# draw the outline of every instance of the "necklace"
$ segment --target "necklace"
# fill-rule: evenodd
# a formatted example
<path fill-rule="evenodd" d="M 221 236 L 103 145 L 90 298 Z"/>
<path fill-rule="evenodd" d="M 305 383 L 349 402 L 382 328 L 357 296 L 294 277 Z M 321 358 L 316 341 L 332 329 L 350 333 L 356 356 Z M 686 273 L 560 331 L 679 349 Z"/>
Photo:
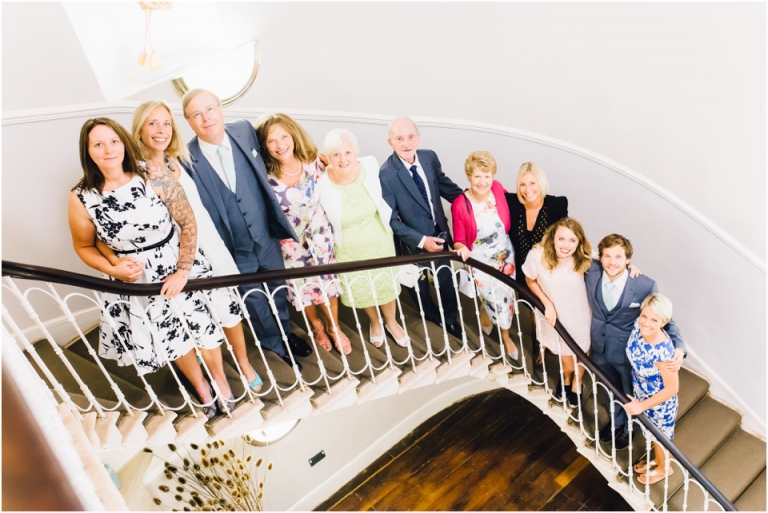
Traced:
<path fill-rule="evenodd" d="M 293 173 L 289 173 L 285 170 L 282 170 L 282 174 L 292 177 L 297 176 L 303 169 L 303 167 L 301 161 L 297 159 L 298 161 L 298 170 Z"/>
<path fill-rule="evenodd" d="M 475 201 L 477 203 L 482 203 L 487 200 L 490 195 L 490 192 L 486 197 L 485 199 L 481 201 L 481 200 L 477 198 L 477 197 L 470 188 L 467 192 L 469 192 L 469 193 Z"/>

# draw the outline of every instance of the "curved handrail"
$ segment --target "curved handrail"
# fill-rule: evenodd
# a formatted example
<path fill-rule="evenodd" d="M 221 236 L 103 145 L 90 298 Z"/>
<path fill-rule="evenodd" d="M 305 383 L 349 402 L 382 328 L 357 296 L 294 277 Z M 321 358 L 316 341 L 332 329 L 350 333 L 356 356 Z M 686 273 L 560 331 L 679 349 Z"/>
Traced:
<path fill-rule="evenodd" d="M 229 287 L 273 281 L 308 277 L 320 274 L 334 274 L 386 267 L 431 262 L 437 258 L 451 260 L 469 265 L 484 272 L 513 289 L 518 294 L 541 311 L 545 310 L 543 303 L 533 294 L 514 280 L 491 266 L 471 258 L 464 263 L 455 252 L 435 254 L 425 253 L 300 268 L 222 276 L 189 280 L 182 291 L 192 291 Z M 162 283 L 144 284 L 127 283 L 44 267 L 2 260 L 2 275 L 23 279 L 36 280 L 86 288 L 109 293 L 145 296 L 159 295 Z M 726 511 L 738 511 L 735 507 L 700 471 L 645 415 L 635 417 L 715 499 Z M 557 319 L 554 328 L 580 361 L 597 376 L 622 404 L 629 402 L 629 398 L 596 366 Z"/>

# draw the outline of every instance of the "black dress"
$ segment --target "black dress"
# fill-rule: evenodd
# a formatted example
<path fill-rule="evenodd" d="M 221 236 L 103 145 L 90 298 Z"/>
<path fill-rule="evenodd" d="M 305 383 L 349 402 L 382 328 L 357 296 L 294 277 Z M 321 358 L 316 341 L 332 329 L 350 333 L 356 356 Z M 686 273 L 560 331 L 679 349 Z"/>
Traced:
<path fill-rule="evenodd" d="M 508 233 L 514 248 L 516 269 L 521 269 L 532 247 L 541 240 L 547 228 L 561 219 L 568 216 L 568 202 L 566 197 L 559 197 L 549 195 L 545 196 L 543 204 L 538 214 L 533 230 L 528 231 L 525 208 L 515 193 L 505 193 L 510 213 L 510 229 Z M 518 283 L 526 285 L 524 273 L 518 272 L 516 276 Z"/>

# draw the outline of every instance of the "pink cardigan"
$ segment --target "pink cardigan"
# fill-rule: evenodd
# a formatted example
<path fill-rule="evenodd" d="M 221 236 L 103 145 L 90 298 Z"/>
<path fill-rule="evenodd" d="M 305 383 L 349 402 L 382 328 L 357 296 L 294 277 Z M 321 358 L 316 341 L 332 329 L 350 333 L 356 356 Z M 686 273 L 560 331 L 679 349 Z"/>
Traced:
<path fill-rule="evenodd" d="M 473 245 L 477 238 L 477 225 L 473 210 L 471 201 L 467 198 L 465 194 L 461 194 L 453 202 L 451 208 L 453 222 L 454 242 L 458 242 L 463 244 L 472 250 Z M 504 226 L 505 232 L 509 232 L 511 226 L 509 209 L 505 195 L 506 191 L 500 182 L 494 180 L 491 187 L 491 191 L 496 200 L 496 206 L 498 214 Z"/>

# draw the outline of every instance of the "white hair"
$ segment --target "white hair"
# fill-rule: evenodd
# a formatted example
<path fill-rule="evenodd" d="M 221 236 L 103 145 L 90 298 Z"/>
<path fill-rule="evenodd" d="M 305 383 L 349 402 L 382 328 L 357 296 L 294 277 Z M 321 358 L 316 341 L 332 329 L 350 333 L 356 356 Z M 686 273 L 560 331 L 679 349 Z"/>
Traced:
<path fill-rule="evenodd" d="M 350 143 L 354 152 L 359 154 L 359 147 L 357 138 L 350 130 L 339 128 L 331 131 L 326 135 L 323 144 L 323 154 L 330 155 L 337 151 L 345 141 Z"/>
<path fill-rule="evenodd" d="M 410 118 L 406 116 L 399 116 L 394 119 L 390 122 L 388 129 L 389 138 L 392 139 L 392 129 L 395 124 L 401 121 L 407 121 L 411 123 L 416 130 L 416 134 L 420 134 L 418 127 L 414 121 Z"/>

